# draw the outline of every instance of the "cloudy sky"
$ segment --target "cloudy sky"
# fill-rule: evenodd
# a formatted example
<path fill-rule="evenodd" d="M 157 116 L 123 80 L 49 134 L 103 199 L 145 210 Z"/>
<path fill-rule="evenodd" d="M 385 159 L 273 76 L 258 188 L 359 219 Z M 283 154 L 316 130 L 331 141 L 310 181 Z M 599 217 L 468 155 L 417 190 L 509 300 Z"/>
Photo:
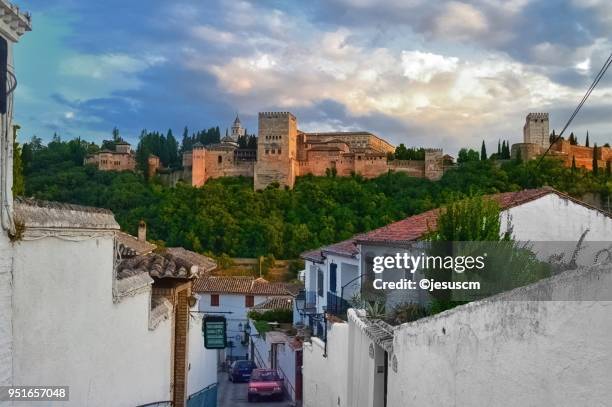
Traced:
<path fill-rule="evenodd" d="M 388 0 L 239 1 L 195 0 L 14 0 L 33 15 L 33 31 L 25 35 L 15 49 L 15 63 L 18 76 L 15 117 L 22 127 L 22 140 L 35 134 L 48 140 L 55 131 L 63 137 L 79 136 L 97 142 L 109 136 L 114 125 L 119 127 L 122 135 L 135 142 L 141 129 L 182 131 L 185 124 L 192 130 L 218 125 L 225 128 L 237 111 L 250 131 L 256 131 L 257 111 L 288 110 L 296 114 L 301 130 L 369 130 L 395 142 L 415 146 L 437 146 L 454 153 L 461 146 L 479 147 L 482 138 L 494 149 L 499 138 L 520 141 L 525 114 L 531 111 L 550 111 L 552 126 L 559 130 L 612 50 L 612 2 L 608 0 L 484 0 L 464 1 Z M 572 126 L 582 143 L 587 129 L 592 141 L 612 142 L 612 71 L 608 74 Z"/>

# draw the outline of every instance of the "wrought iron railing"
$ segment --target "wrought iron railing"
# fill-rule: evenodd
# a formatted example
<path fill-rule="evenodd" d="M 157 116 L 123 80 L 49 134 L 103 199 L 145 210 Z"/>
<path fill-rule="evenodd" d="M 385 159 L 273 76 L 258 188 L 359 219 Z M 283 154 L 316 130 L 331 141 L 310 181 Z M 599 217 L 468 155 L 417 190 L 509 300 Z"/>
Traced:
<path fill-rule="evenodd" d="M 172 407 L 173 405 L 173 401 L 157 401 L 159 402 L 154 402 L 141 405 L 137 406 L 138 407 Z"/>
<path fill-rule="evenodd" d="M 343 319 L 346 319 L 346 313 L 349 307 L 350 309 L 349 302 L 345 299 L 344 299 L 332 292 L 327 292 L 327 305 L 326 312 L 330 314 L 334 315 Z"/>
<path fill-rule="evenodd" d="M 305 291 L 305 308 L 309 309 L 310 308 L 316 308 L 317 304 L 317 292 L 315 291 Z"/>

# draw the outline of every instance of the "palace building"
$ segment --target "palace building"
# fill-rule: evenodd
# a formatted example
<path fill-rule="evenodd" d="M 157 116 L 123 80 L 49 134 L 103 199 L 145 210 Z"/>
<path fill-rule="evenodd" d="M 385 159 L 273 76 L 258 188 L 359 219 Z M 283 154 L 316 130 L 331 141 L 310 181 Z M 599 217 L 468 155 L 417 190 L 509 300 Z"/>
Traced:
<path fill-rule="evenodd" d="M 387 155 L 395 151 L 395 147 L 384 139 L 372 133 L 363 131 L 347 132 L 314 132 L 310 133 L 299 130 L 296 117 L 288 112 L 261 112 L 258 117 L 258 128 L 257 149 L 239 148 L 238 137 L 246 135 L 238 117 L 234 120 L 230 134 L 221 139 L 219 143 L 206 146 L 196 143 L 191 151 L 185 152 L 183 156 L 183 165 L 186 174 L 191 174 L 191 185 L 202 186 L 208 179 L 229 176 L 254 177 L 254 189 L 261 189 L 273 184 L 292 188 L 297 176 L 310 174 L 318 176 L 333 174 L 340 176 L 360 175 L 367 178 L 372 178 L 392 170 L 407 172 L 414 176 L 432 179 L 439 179 L 443 173 L 443 155 L 441 149 L 427 149 L 425 155 L 425 160 L 417 161 L 396 160 L 388 162 Z"/>
<path fill-rule="evenodd" d="M 129 143 L 121 141 L 115 143 L 115 150 L 103 149 L 93 154 L 89 155 L 85 158 L 85 164 L 94 164 L 99 170 L 106 171 L 133 171 L 136 167 L 136 162 L 134 153 L 131 149 L 131 145 Z"/>

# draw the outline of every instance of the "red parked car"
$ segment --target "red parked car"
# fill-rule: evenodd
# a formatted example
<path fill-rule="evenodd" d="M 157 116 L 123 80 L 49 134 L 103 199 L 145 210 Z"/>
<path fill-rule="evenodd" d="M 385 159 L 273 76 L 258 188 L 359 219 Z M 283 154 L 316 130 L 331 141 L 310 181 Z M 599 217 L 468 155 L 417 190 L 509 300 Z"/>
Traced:
<path fill-rule="evenodd" d="M 261 398 L 267 397 L 278 400 L 283 400 L 283 381 L 279 376 L 276 370 L 270 369 L 253 369 L 248 386 L 248 402 L 252 402 L 260 399 Z"/>

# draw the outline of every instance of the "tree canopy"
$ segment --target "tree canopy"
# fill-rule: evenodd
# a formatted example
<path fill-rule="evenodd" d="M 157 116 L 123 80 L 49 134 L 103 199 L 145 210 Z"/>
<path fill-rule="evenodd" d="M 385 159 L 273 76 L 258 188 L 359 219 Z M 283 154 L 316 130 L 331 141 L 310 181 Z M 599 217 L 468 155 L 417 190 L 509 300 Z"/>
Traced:
<path fill-rule="evenodd" d="M 575 196 L 591 191 L 607 197 L 612 189 L 612 183 L 604 170 L 598 175 L 580 169 L 573 171 L 554 159 L 545 159 L 538 169 L 536 160 L 520 163 L 511 160 L 500 165 L 493 160 L 480 161 L 478 152 L 462 150 L 469 158 L 435 182 L 393 172 L 368 180 L 359 177 L 299 177 L 293 190 L 271 187 L 255 193 L 251 178 L 225 178 L 212 180 L 199 189 L 180 182 L 175 188 L 163 186 L 155 176 L 148 181 L 141 172 L 104 172 L 83 163 L 84 156 L 97 145 L 78 139 L 64 141 L 57 139 L 45 145 L 37 138 L 21 146 L 26 195 L 44 199 L 102 207 L 112 209 L 122 229 L 135 234 L 141 218 L 147 222 L 149 238 L 165 242 L 166 246 L 181 246 L 195 251 L 244 257 L 253 257 L 272 254 L 276 258 L 295 258 L 303 251 L 346 239 L 357 233 L 364 232 L 417 213 L 440 206 L 462 196 L 510 191 L 549 185 Z"/>

